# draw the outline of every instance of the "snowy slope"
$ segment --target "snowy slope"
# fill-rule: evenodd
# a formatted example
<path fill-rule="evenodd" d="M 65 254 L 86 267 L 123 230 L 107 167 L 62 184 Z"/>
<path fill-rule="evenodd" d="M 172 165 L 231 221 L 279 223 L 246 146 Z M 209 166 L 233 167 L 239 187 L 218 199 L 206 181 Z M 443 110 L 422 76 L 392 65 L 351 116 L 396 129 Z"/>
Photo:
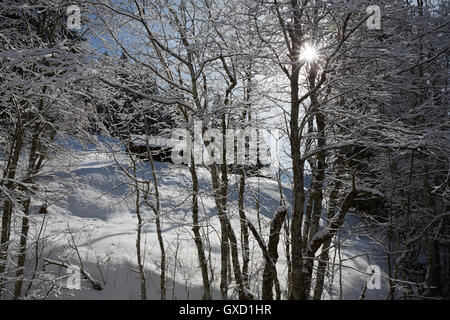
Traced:
<path fill-rule="evenodd" d="M 45 254 L 55 259 L 59 256 L 67 256 L 72 264 L 79 265 L 80 258 L 85 269 L 105 286 L 102 291 L 92 290 L 90 284 L 83 280 L 81 290 L 62 290 L 59 294 L 51 293 L 49 298 L 100 299 L 139 299 L 139 275 L 137 271 L 136 246 L 136 227 L 137 221 L 134 209 L 134 199 L 127 184 L 126 178 L 108 155 L 93 151 L 79 151 L 77 164 L 71 173 L 58 173 L 47 179 L 46 188 L 50 189 L 48 213 L 45 217 L 47 234 L 58 233 L 44 248 Z M 188 192 L 190 188 L 190 174 L 186 167 L 179 167 L 165 163 L 156 163 L 162 201 L 163 227 L 167 258 L 167 299 L 201 299 L 201 276 L 197 260 L 197 253 L 191 230 L 192 220 L 190 210 L 191 199 Z M 350 236 L 344 227 L 341 237 L 342 272 L 338 273 L 339 255 L 335 259 L 335 273 L 331 291 L 325 294 L 326 299 L 338 299 L 341 285 L 344 299 L 358 299 L 368 276 L 366 272 L 368 262 L 379 265 L 383 269 L 383 259 L 376 254 L 376 246 L 366 239 Z M 205 243 L 210 266 L 214 270 L 213 297 L 219 299 L 220 246 L 219 237 L 220 227 L 210 189 L 209 172 L 204 168 L 199 168 L 200 194 L 200 214 L 204 232 L 209 234 L 210 243 Z M 248 217 L 258 226 L 254 196 L 259 189 L 260 197 L 263 235 L 267 236 L 269 222 L 279 203 L 278 187 L 275 181 L 263 178 L 249 178 L 245 204 Z M 147 273 L 149 299 L 159 299 L 159 264 L 160 254 L 153 214 L 150 209 L 143 209 L 146 222 L 144 228 L 145 266 Z M 261 251 L 251 235 L 251 263 L 250 267 L 252 290 L 258 292 L 263 267 Z M 230 195 L 232 223 L 239 237 L 239 223 L 237 209 L 237 177 L 231 175 Z M 279 249 L 278 271 L 282 289 L 286 287 L 286 262 L 283 237 Z M 383 279 L 381 290 L 367 290 L 367 299 L 386 298 L 387 284 Z M 48 266 L 46 270 L 51 274 L 64 276 L 66 271 L 58 267 Z M 44 216 L 34 215 L 32 231 L 37 232 Z M 141 176 L 149 176 L 150 168 L 144 162 L 141 169 Z M 291 199 L 291 191 L 285 186 L 284 191 L 286 198 Z M 77 244 L 80 257 L 75 253 L 73 243 Z M 347 223 L 357 223 L 349 218 Z M 28 265 L 35 264 L 31 258 Z M 335 256 L 332 249 L 330 257 Z"/>

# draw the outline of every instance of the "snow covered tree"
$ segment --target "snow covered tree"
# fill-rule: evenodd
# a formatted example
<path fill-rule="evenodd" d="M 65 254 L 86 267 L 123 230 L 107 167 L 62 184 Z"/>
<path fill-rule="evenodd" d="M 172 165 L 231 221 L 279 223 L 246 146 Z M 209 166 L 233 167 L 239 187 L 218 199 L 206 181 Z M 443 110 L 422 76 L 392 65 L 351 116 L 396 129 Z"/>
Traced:
<path fill-rule="evenodd" d="M 0 3 L 0 26 L 1 34 L 0 65 L 1 101 L 0 112 L 2 125 L 0 129 L 1 143 L 2 176 L 0 181 L 2 208 L 2 219 L 0 249 L 0 296 L 4 293 L 8 281 L 15 281 L 13 295 L 15 299 L 21 299 L 24 276 L 24 270 L 28 241 L 29 219 L 32 197 L 39 198 L 40 194 L 38 179 L 48 160 L 54 158 L 58 153 L 57 135 L 80 133 L 86 123 L 82 110 L 86 107 L 81 103 L 84 74 L 82 39 L 81 33 L 67 29 L 67 2 L 55 1 L 11 1 Z M 21 229 L 16 233 L 12 228 L 12 222 L 17 219 L 21 220 Z M 17 257 L 17 264 L 13 266 L 7 262 L 13 257 Z M 12 255 L 11 250 L 18 253 Z"/>

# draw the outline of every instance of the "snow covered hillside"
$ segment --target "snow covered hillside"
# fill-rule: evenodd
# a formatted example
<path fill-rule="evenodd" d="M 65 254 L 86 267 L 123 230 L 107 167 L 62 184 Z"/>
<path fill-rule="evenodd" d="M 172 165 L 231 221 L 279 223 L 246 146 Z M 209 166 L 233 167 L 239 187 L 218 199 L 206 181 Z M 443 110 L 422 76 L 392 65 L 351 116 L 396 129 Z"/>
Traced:
<path fill-rule="evenodd" d="M 136 231 L 137 221 L 134 206 L 134 197 L 127 185 L 127 180 L 112 158 L 106 154 L 92 150 L 77 152 L 77 163 L 72 163 L 72 173 L 54 173 L 51 178 L 45 178 L 48 191 L 48 213 L 44 215 L 33 214 L 31 232 L 35 238 L 44 223 L 45 233 L 54 235 L 45 241 L 40 256 L 55 259 L 67 259 L 75 266 L 81 266 L 104 287 L 102 291 L 93 290 L 91 284 L 83 278 L 81 290 L 63 289 L 51 292 L 47 298 L 102 299 L 139 299 L 139 274 L 137 268 L 136 245 Z M 187 167 L 163 163 L 155 163 L 159 181 L 161 197 L 163 237 L 166 245 L 167 263 L 167 299 L 200 299 L 202 294 L 202 280 L 192 233 L 191 203 L 189 195 L 191 180 Z M 332 249 L 330 253 L 332 263 L 325 281 L 324 299 L 358 299 L 369 276 L 366 272 L 369 264 L 377 264 L 383 269 L 384 263 L 383 257 L 376 255 L 377 247 L 367 239 L 354 236 L 348 231 L 357 224 L 358 220 L 350 215 L 340 234 L 340 251 Z M 204 234 L 209 234 L 209 241 L 205 242 L 208 264 L 214 275 L 212 280 L 213 298 L 220 299 L 219 287 L 220 277 L 220 225 L 210 187 L 210 173 L 204 168 L 199 168 L 201 221 Z M 248 178 L 245 208 L 248 217 L 267 239 L 270 221 L 279 204 L 279 193 L 276 181 L 264 178 Z M 153 212 L 149 209 L 144 212 L 145 222 L 143 232 L 144 264 L 147 275 L 149 299 L 159 299 L 160 252 L 155 228 Z M 250 234 L 250 289 L 259 292 L 264 264 L 261 251 L 254 238 Z M 285 238 L 282 234 L 278 251 L 280 256 L 277 266 L 282 293 L 286 293 L 286 273 Z M 44 281 L 62 276 L 61 283 L 66 282 L 67 270 L 50 264 L 43 272 L 37 272 L 35 277 Z M 385 299 L 388 286 L 383 277 L 380 290 L 366 290 L 366 299 Z M 230 204 L 237 202 L 237 177 L 231 175 L 230 194 Z M 239 214 L 233 210 L 238 205 L 230 205 L 233 226 L 239 231 Z M 30 254 L 27 269 L 30 277 L 35 263 L 34 254 Z M 148 177 L 151 169 L 147 163 L 142 163 L 140 174 Z M 255 199 L 259 195 L 261 224 L 259 227 Z M 289 186 L 284 185 L 284 195 L 290 200 L 292 196 Z M 40 203 L 36 202 L 34 212 L 38 211 Z M 44 263 L 40 258 L 39 265 Z"/>

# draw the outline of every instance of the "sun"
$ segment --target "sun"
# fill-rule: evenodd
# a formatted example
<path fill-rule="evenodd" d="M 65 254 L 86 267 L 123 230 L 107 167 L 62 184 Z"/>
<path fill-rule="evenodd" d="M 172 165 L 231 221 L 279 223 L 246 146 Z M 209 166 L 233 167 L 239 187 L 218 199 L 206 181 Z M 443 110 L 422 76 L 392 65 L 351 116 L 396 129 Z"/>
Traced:
<path fill-rule="evenodd" d="M 310 45 L 306 45 L 303 49 L 301 55 L 301 59 L 307 61 L 307 62 L 311 62 L 315 60 L 317 58 L 318 54 L 317 49 Z"/>

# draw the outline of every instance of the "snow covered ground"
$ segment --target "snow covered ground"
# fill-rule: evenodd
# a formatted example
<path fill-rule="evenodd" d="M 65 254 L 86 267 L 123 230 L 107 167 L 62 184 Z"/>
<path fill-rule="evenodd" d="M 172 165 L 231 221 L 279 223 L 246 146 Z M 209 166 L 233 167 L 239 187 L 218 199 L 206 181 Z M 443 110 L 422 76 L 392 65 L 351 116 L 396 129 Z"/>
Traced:
<path fill-rule="evenodd" d="M 82 290 L 64 290 L 51 292 L 47 298 L 96 299 L 139 299 L 140 288 L 136 254 L 136 230 L 137 220 L 134 208 L 134 198 L 127 184 L 127 179 L 108 154 L 90 150 L 77 152 L 77 162 L 70 173 L 57 173 L 46 179 L 46 188 L 50 191 L 46 201 L 49 205 L 47 215 L 33 214 L 31 233 L 38 234 L 43 218 L 46 222 L 45 235 L 54 234 L 41 249 L 46 257 L 67 257 L 71 263 L 78 266 L 81 260 L 84 268 L 104 286 L 102 291 L 93 290 L 89 282 L 82 280 Z M 156 163 L 162 200 L 163 232 L 167 257 L 167 299 L 200 299 L 202 294 L 201 285 L 201 275 L 197 260 L 197 253 L 192 233 L 191 200 L 189 193 L 191 181 L 188 168 L 165 163 Z M 323 294 L 326 299 L 339 299 L 341 287 L 343 299 L 358 299 L 368 277 L 366 273 L 368 264 L 376 264 L 385 269 L 385 259 L 376 253 L 377 247 L 367 239 L 350 235 L 349 231 L 358 221 L 355 217 L 349 216 L 341 233 L 341 258 L 332 250 L 329 255 L 335 262 L 333 279 L 325 279 L 329 291 Z M 204 244 L 210 268 L 214 270 L 213 285 L 213 298 L 219 299 L 220 263 L 219 221 L 216 215 L 215 203 L 211 195 L 209 172 L 204 168 L 199 168 L 200 190 L 200 215 L 204 233 L 209 233 L 209 241 Z M 254 197 L 260 192 L 260 208 L 262 235 L 267 236 L 269 222 L 279 203 L 278 187 L 275 181 L 263 178 L 249 178 L 245 204 L 247 217 L 258 227 Z M 145 250 L 145 267 L 147 274 L 149 299 L 159 299 L 159 283 L 160 253 L 153 213 L 149 208 L 144 210 L 145 221 L 142 245 Z M 254 238 L 250 235 L 251 264 L 250 268 L 252 291 L 259 292 L 263 268 L 262 254 Z M 240 232 L 237 208 L 237 177 L 231 175 L 230 195 L 232 223 L 238 237 Z M 282 292 L 286 287 L 287 271 L 283 236 L 278 247 L 280 257 L 277 265 Z M 365 299 L 386 299 L 388 283 L 382 278 L 380 290 L 367 290 Z M 46 272 L 37 277 L 42 279 L 51 275 L 66 276 L 66 269 L 54 266 L 46 266 Z M 141 176 L 149 176 L 150 168 L 145 162 L 140 169 Z M 291 190 L 285 184 L 284 192 L 287 199 L 291 198 Z M 34 265 L 33 253 L 29 253 L 28 269 Z M 341 273 L 337 266 L 342 263 Z M 36 208 L 43 201 L 35 203 Z M 75 251 L 75 243 L 80 257 Z"/>

